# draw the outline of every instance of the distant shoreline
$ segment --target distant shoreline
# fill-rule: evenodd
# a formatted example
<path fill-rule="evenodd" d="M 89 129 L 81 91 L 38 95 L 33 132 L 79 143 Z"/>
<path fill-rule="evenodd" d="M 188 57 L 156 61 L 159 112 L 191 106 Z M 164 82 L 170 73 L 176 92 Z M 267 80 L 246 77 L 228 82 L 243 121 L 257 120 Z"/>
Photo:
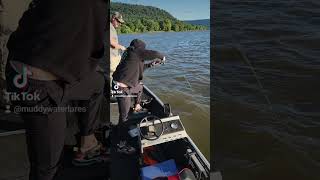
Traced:
<path fill-rule="evenodd" d="M 134 34 L 143 34 L 150 33 L 148 34 L 157 33 L 161 33 L 170 32 L 168 33 L 177 32 L 175 33 L 184 32 L 197 32 L 206 31 L 210 31 L 210 29 L 205 29 L 207 30 L 195 30 L 181 31 L 153 31 L 139 32 L 124 33 L 118 33 L 119 35 Z"/>

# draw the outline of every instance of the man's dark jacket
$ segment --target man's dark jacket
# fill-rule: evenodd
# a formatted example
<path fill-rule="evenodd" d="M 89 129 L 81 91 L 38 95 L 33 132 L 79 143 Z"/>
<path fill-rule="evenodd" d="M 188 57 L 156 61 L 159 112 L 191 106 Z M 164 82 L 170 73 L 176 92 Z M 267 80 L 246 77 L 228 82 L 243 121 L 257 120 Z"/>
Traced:
<path fill-rule="evenodd" d="M 143 78 L 143 75 L 144 69 L 149 66 L 143 62 L 146 60 L 163 59 L 164 55 L 156 51 L 146 49 L 146 45 L 143 41 L 136 39 L 131 42 L 130 46 L 124 54 L 122 58 L 120 63 L 113 74 L 113 78 L 114 80 L 125 84 L 129 86 L 129 87 L 133 87 L 137 85 Z"/>
<path fill-rule="evenodd" d="M 28 10 L 24 13 L 20 21 L 17 30 L 11 35 L 7 45 L 9 52 L 8 60 L 12 60 L 19 61 L 26 64 L 43 69 L 54 74 L 63 80 L 70 83 L 79 81 L 85 77 L 87 73 L 94 71 L 96 67 L 99 58 L 103 56 L 104 47 L 102 42 L 106 40 L 106 35 L 105 31 L 107 22 L 108 8 L 105 0 L 34 0 L 30 5 Z"/>

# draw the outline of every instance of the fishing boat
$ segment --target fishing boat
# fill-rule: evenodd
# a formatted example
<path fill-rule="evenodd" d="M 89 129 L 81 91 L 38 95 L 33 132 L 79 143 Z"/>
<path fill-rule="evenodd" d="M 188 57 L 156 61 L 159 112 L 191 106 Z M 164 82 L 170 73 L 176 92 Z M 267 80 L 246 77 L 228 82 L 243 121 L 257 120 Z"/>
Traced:
<path fill-rule="evenodd" d="M 150 180 L 152 179 L 169 177 L 172 179 L 195 180 L 210 180 L 210 172 L 212 177 L 211 179 L 218 180 L 222 179 L 220 173 L 210 168 L 210 164 L 188 134 L 179 116 L 172 113 L 170 105 L 162 102 L 148 87 L 144 86 L 142 98 L 142 103 L 143 111 L 136 113 L 130 113 L 129 118 L 128 131 L 131 137 L 136 137 L 136 146 L 139 150 L 137 157 L 139 164 L 133 164 L 132 168 L 137 170 L 133 176 L 143 180 Z M 115 113 L 117 108 L 117 103 L 112 103 L 111 106 Z M 119 179 L 123 178 L 121 175 L 115 174 L 113 179 Z M 118 117 L 117 112 L 113 116 L 115 122 Z M 115 170 L 121 168 L 119 167 L 113 166 Z"/>
<path fill-rule="evenodd" d="M 102 140 L 109 141 L 111 152 L 111 161 L 84 167 L 76 167 L 72 165 L 72 148 L 67 148 L 64 154 L 63 167 L 58 174 L 61 180 L 68 179 L 72 179 L 119 180 L 132 180 L 136 179 L 145 180 L 150 180 L 155 179 L 159 180 L 166 179 L 173 180 L 177 179 L 186 180 L 221 180 L 222 178 L 219 172 L 214 169 L 190 137 L 187 132 L 179 116 L 172 113 L 170 105 L 162 102 L 148 87 L 144 86 L 142 98 L 142 104 L 143 110 L 137 113 L 130 113 L 126 126 L 128 130 L 128 136 L 129 142 L 138 150 L 133 154 L 123 154 L 116 151 L 119 144 L 119 138 L 113 130 L 113 125 L 117 124 L 118 118 L 118 104 L 114 101 L 110 103 L 111 115 L 111 128 L 100 128 L 98 134 L 103 136 Z M 0 165 L 0 179 L 27 179 L 28 169 L 28 163 L 23 129 L 15 131 L 3 132 L 0 138 L 0 143 L 1 147 L 6 147 L 0 155 L 0 160 L 7 161 L 11 163 Z"/>

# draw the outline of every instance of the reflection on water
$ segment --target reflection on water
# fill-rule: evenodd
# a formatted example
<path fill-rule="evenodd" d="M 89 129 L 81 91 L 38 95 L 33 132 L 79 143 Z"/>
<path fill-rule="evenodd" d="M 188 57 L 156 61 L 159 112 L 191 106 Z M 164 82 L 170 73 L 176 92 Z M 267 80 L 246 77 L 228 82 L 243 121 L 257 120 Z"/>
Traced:
<path fill-rule="evenodd" d="M 214 125 L 215 137 L 214 157 L 219 168 L 223 169 L 225 180 L 275 179 L 306 179 L 311 180 L 319 178 L 320 160 L 320 125 L 319 121 L 320 115 L 320 97 L 318 93 L 320 89 L 318 81 L 320 77 L 319 48 L 320 39 L 319 28 L 319 12 L 320 4 L 315 0 L 303 1 L 259 1 L 255 0 L 248 2 L 230 0 L 216 3 L 216 11 L 217 47 L 216 62 L 213 67 L 214 77 L 214 109 L 215 121 Z"/>
<path fill-rule="evenodd" d="M 131 40 L 138 38 L 144 40 L 147 44 L 147 48 L 157 50 L 166 54 L 167 64 L 146 71 L 144 82 L 150 89 L 164 101 L 171 104 L 173 112 L 180 115 L 188 133 L 206 156 L 208 158 L 210 158 L 210 140 L 209 136 L 210 132 L 210 114 L 209 110 L 210 98 L 210 92 L 209 88 L 210 84 L 210 71 L 209 67 L 210 61 L 210 46 L 210 31 L 203 31 L 199 32 L 182 32 L 135 34 L 123 35 L 119 37 L 121 43 L 127 46 L 129 45 Z"/>

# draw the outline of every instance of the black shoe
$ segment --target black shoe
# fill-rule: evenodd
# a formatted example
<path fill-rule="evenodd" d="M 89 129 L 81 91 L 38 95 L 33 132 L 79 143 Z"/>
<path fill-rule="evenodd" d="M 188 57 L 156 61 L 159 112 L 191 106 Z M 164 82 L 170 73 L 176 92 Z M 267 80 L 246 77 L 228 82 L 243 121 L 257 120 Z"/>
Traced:
<path fill-rule="evenodd" d="M 78 166 L 87 166 L 92 165 L 98 163 L 102 163 L 106 162 L 110 160 L 109 154 L 107 154 L 107 152 L 104 148 L 103 149 L 101 144 L 99 144 L 96 146 L 84 153 L 79 150 L 76 153 L 74 158 L 72 162 L 73 165 Z"/>
<path fill-rule="evenodd" d="M 136 153 L 137 150 L 126 142 L 127 141 L 120 141 L 118 145 L 117 143 L 117 152 L 122 154 L 131 155 L 135 153 Z"/>

